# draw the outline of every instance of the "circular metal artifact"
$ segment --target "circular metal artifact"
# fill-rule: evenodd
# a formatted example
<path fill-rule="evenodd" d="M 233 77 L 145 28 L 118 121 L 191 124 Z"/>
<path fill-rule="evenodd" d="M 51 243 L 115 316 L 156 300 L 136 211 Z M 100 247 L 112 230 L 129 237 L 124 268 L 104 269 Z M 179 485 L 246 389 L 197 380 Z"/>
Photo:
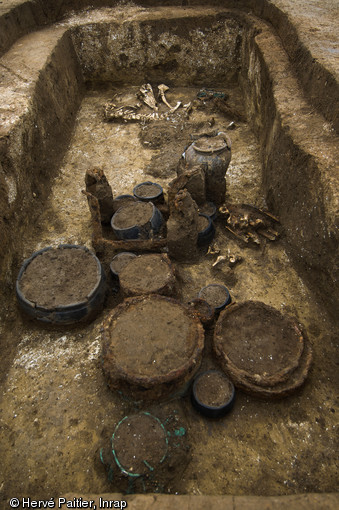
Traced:
<path fill-rule="evenodd" d="M 237 386 L 253 394 L 261 396 L 285 396 L 302 384 L 306 378 L 312 357 L 311 349 L 304 334 L 301 333 L 299 326 L 294 319 L 283 315 L 277 310 L 260 302 L 248 301 L 243 303 L 230 305 L 221 313 L 216 325 L 214 336 L 214 350 L 224 370 Z"/>
<path fill-rule="evenodd" d="M 125 296 L 155 294 L 170 295 L 174 286 L 175 278 L 171 262 L 166 254 L 148 254 L 138 256 L 130 260 L 123 268 L 119 274 L 120 286 Z"/>
<path fill-rule="evenodd" d="M 74 245 L 61 245 L 56 248 L 48 247 L 38 251 L 25 261 L 20 270 L 16 284 L 16 293 L 21 309 L 30 316 L 44 322 L 54 324 L 71 324 L 94 317 L 96 313 L 101 310 L 105 296 L 105 275 L 100 262 L 96 256 L 85 247 Z"/>
<path fill-rule="evenodd" d="M 127 416 L 120 421 L 117 426 L 112 437 L 112 452 L 116 463 L 123 474 L 134 477 L 143 476 L 159 468 L 166 458 L 168 447 L 168 440 L 166 431 L 159 419 L 148 413 L 141 413 L 138 415 Z"/>
<path fill-rule="evenodd" d="M 107 469 L 109 481 L 114 481 L 114 485 L 122 492 L 132 493 L 173 491 L 181 477 L 190 459 L 187 431 L 184 425 L 183 415 L 176 410 L 169 403 L 160 407 L 154 408 L 149 412 L 142 412 L 126 416 L 117 424 L 111 439 L 110 447 L 104 445 L 100 450 L 100 460 Z"/>
<path fill-rule="evenodd" d="M 120 391 L 134 400 L 154 400 L 171 398 L 184 391 L 200 365 L 204 343 L 204 331 L 200 322 L 189 309 L 173 299 L 155 295 L 134 297 L 127 299 L 120 305 L 112 311 L 104 327 L 103 334 L 103 370 L 111 389 Z"/>

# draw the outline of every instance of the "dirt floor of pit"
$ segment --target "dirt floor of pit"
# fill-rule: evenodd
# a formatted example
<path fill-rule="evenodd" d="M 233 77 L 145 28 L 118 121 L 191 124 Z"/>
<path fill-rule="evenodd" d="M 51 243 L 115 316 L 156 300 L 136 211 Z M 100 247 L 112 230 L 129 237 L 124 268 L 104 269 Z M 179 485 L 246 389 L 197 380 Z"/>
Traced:
<path fill-rule="evenodd" d="M 282 401 L 261 401 L 239 392 L 232 413 L 220 420 L 208 421 L 193 410 L 188 397 L 161 406 L 160 415 L 180 415 L 191 445 L 191 460 L 182 477 L 168 491 L 177 494 L 216 494 L 286 495 L 307 492 L 328 492 L 338 490 L 337 440 L 338 408 L 336 400 L 338 383 L 337 340 L 335 326 L 326 314 L 323 303 L 317 302 L 295 270 L 285 251 L 283 235 L 279 241 L 265 244 L 260 248 L 245 247 L 227 233 L 221 220 L 216 221 L 216 238 L 223 254 L 240 255 L 244 260 L 232 269 L 225 263 L 212 268 L 215 258 L 202 253 L 198 264 L 175 264 L 178 277 L 177 292 L 183 303 L 194 297 L 208 283 L 224 283 L 230 290 L 233 300 L 260 300 L 282 311 L 296 316 L 306 328 L 314 350 L 314 364 L 308 379 L 301 391 Z M 18 312 L 14 297 L 2 310 L 1 334 L 6 338 L 9 355 L 1 396 L 2 420 L 1 432 L 3 473 L 0 482 L 1 498 L 31 496 L 46 498 L 66 492 L 103 493 L 120 489 L 109 482 L 99 459 L 99 448 L 107 445 L 115 426 L 122 417 L 135 411 L 133 404 L 123 400 L 107 388 L 101 368 L 101 326 L 109 310 L 122 299 L 112 290 L 105 310 L 93 324 L 73 329 L 48 330 L 23 318 Z M 106 123 L 102 121 L 102 107 L 114 91 L 89 91 L 79 111 L 73 135 L 58 176 L 54 182 L 50 198 L 39 222 L 26 236 L 25 257 L 44 246 L 71 243 L 91 246 L 91 225 L 86 199 L 81 195 L 86 168 L 97 166 L 104 170 L 115 195 L 131 192 L 135 185 L 146 180 L 155 180 L 165 187 L 175 175 L 174 166 L 185 146 L 190 132 L 208 127 L 214 117 L 214 128 L 225 129 L 233 119 L 208 110 L 194 110 L 186 127 L 168 124 L 164 146 L 163 135 L 153 142 L 152 131 L 156 129 L 155 123 L 144 129 L 138 124 Z M 232 159 L 227 174 L 227 201 L 264 206 L 258 143 L 245 121 L 236 121 L 236 130 L 229 131 L 232 142 Z M 167 94 L 168 101 L 195 99 L 197 89 L 177 89 Z M 202 368 L 215 367 L 211 351 L 211 330 L 206 335 L 206 352 Z M 229 90 L 230 102 L 234 108 L 241 108 L 241 98 L 238 90 Z M 123 93 L 133 96 L 136 88 L 130 88 Z M 151 411 L 157 415 L 157 405 Z"/>

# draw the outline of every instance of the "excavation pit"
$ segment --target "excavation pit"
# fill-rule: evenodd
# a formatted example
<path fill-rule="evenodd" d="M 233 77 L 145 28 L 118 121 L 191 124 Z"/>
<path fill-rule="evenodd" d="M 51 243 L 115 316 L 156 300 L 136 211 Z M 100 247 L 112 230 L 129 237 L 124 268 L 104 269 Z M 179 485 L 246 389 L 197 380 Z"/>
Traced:
<path fill-rule="evenodd" d="M 6 499 L 15 494 L 45 499 L 62 492 L 107 492 L 121 488 L 109 482 L 98 459 L 98 450 L 112 434 L 110 426 L 135 409 L 132 403 L 107 387 L 100 361 L 102 323 L 121 301 L 121 295 L 111 295 L 103 314 L 92 324 L 74 331 L 63 328 L 52 332 L 25 320 L 18 315 L 12 286 L 24 258 L 43 247 L 69 243 L 91 247 L 93 230 L 87 202 L 83 195 L 85 171 L 89 168 L 103 168 L 115 196 L 132 193 L 138 182 L 158 181 L 166 194 L 182 153 L 192 142 L 191 134 L 214 130 L 227 131 L 232 142 L 232 158 L 226 173 L 226 204 L 248 204 L 268 210 L 280 220 L 281 235 L 274 243 L 263 237 L 259 246 L 248 246 L 227 230 L 227 220 L 221 214 L 215 223 L 219 253 L 199 254 L 197 261 L 175 262 L 180 303 L 195 299 L 200 289 L 210 283 L 225 283 L 236 303 L 256 299 L 284 313 L 296 315 L 307 331 L 313 350 L 314 362 L 304 385 L 290 397 L 278 402 L 266 399 L 262 401 L 241 391 L 228 420 L 210 423 L 193 411 L 188 397 L 178 399 L 175 404 L 185 414 L 191 440 L 191 462 L 171 490 L 180 494 L 214 494 L 291 495 L 300 493 L 334 491 L 337 486 L 337 462 L 333 447 L 337 434 L 336 382 L 338 377 L 336 327 L 331 310 L 335 307 L 336 211 L 334 190 L 337 139 L 320 109 L 308 101 L 296 76 L 313 75 L 314 93 L 332 88 L 330 79 L 326 88 L 314 69 L 318 64 L 295 66 L 287 54 L 274 26 L 282 32 L 289 18 L 278 18 L 271 24 L 244 11 L 213 7 L 178 8 L 129 6 L 85 11 L 68 16 L 60 23 L 42 27 L 18 40 L 0 61 L 5 93 L 1 109 L 7 116 L 1 128 L 1 199 L 3 206 L 1 257 L 4 288 L 7 292 L 1 311 L 4 373 L 2 389 L 4 490 Z M 162 82 L 170 87 L 165 96 L 171 105 L 193 103 L 188 116 L 180 108 L 170 118 L 141 122 L 105 122 L 103 106 L 115 96 L 116 103 L 134 104 L 139 88 L 150 81 L 155 91 Z M 211 351 L 211 332 L 207 330 L 202 370 L 217 366 Z M 200 92 L 204 87 L 224 96 L 201 97 Z M 243 258 L 242 264 L 229 267 L 229 255 Z M 103 261 L 106 244 L 96 253 Z M 235 129 L 226 129 L 234 121 Z"/>

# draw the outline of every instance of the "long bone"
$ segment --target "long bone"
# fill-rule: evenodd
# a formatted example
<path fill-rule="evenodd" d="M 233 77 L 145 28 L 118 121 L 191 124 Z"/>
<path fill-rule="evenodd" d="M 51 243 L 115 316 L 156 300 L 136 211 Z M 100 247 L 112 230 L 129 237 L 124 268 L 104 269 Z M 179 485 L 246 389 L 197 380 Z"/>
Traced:
<path fill-rule="evenodd" d="M 168 101 L 167 100 L 165 96 L 165 92 L 169 90 L 169 87 L 164 84 L 160 84 L 159 86 L 158 84 L 158 89 L 162 100 L 165 105 L 169 107 L 168 108 L 172 109 L 172 107 Z"/>

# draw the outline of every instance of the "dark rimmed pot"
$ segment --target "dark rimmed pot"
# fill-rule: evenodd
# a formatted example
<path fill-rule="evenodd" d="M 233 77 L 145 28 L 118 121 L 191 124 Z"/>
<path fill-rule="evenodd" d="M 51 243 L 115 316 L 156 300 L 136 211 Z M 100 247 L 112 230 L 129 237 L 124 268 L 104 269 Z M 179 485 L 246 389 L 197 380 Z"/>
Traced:
<path fill-rule="evenodd" d="M 145 181 L 135 186 L 133 190 L 133 193 L 136 198 L 141 201 L 150 201 L 154 203 L 163 203 L 164 201 L 163 189 L 162 186 L 157 183 L 156 183 L 149 181 Z M 154 186 L 158 189 L 156 193 L 150 191 L 150 193 L 145 196 L 138 193 L 141 186 L 150 186 L 148 187 Z"/>
<path fill-rule="evenodd" d="M 204 297 L 204 290 L 210 287 L 217 287 L 215 286 L 222 288 L 225 294 L 225 299 L 222 304 L 218 305 L 220 306 L 213 307 L 216 313 L 218 313 L 222 310 L 229 304 L 231 303 L 231 296 L 227 287 L 221 284 L 209 284 L 201 289 L 198 295 L 198 297 L 203 299 L 207 301 L 206 297 Z"/>
<path fill-rule="evenodd" d="M 120 257 L 126 258 L 126 265 L 125 263 L 123 267 L 125 267 L 129 261 L 137 256 L 135 253 L 131 252 L 120 252 L 114 256 L 110 264 L 110 271 L 112 276 L 114 280 L 119 280 L 119 272 L 121 271 L 122 267 L 118 270 L 114 267 L 117 260 L 117 259 L 122 258 Z"/>
<path fill-rule="evenodd" d="M 134 195 L 128 194 L 123 194 L 114 198 L 113 203 L 113 209 L 114 213 L 121 207 L 131 202 L 133 202 L 137 201 L 136 197 Z"/>
<path fill-rule="evenodd" d="M 202 213 L 199 213 L 199 216 L 205 217 L 208 221 L 208 224 L 206 228 L 198 233 L 198 246 L 203 246 L 208 244 L 213 240 L 215 233 L 215 228 L 211 219 L 211 217 L 206 214 Z"/>
<path fill-rule="evenodd" d="M 29 258 L 25 260 L 19 272 L 16 282 L 16 293 L 19 305 L 22 311 L 30 317 L 38 320 L 47 324 L 58 325 L 68 325 L 94 319 L 95 317 L 102 308 L 106 294 L 106 279 L 104 271 L 98 258 L 87 247 L 68 244 L 64 244 L 57 247 L 59 249 L 80 249 L 91 255 L 95 260 L 98 267 L 99 276 L 96 284 L 85 300 L 67 305 L 48 308 L 40 306 L 28 300 L 24 295 L 20 287 L 20 281 L 26 269 L 33 259 L 45 252 L 56 248 L 51 246 L 42 249 L 32 254 Z"/>
<path fill-rule="evenodd" d="M 192 386 L 191 398 L 192 404 L 196 410 L 205 416 L 211 418 L 218 418 L 223 416 L 229 412 L 232 408 L 234 404 L 235 396 L 235 389 L 234 385 L 230 379 L 222 372 L 218 370 L 209 370 L 199 374 L 195 379 Z M 204 403 L 200 399 L 197 393 L 197 388 L 199 380 L 211 373 L 215 373 L 223 377 L 227 381 L 231 388 L 231 395 L 227 397 L 222 404 L 218 406 L 212 406 Z"/>
<path fill-rule="evenodd" d="M 218 212 L 216 205 L 213 202 L 209 201 L 204 204 L 199 208 L 199 212 L 202 214 L 205 214 L 210 217 L 213 222 L 216 219 Z"/>
<path fill-rule="evenodd" d="M 134 225 L 130 227 L 124 228 L 117 227 L 115 224 L 115 218 L 116 216 L 122 208 L 119 208 L 117 212 L 112 216 L 111 223 L 111 227 L 118 239 L 122 240 L 137 239 L 146 239 L 150 237 L 151 233 L 156 234 L 159 232 L 161 227 L 163 223 L 163 218 L 161 212 L 155 206 L 151 201 L 153 212 L 149 220 L 143 225 Z"/>

